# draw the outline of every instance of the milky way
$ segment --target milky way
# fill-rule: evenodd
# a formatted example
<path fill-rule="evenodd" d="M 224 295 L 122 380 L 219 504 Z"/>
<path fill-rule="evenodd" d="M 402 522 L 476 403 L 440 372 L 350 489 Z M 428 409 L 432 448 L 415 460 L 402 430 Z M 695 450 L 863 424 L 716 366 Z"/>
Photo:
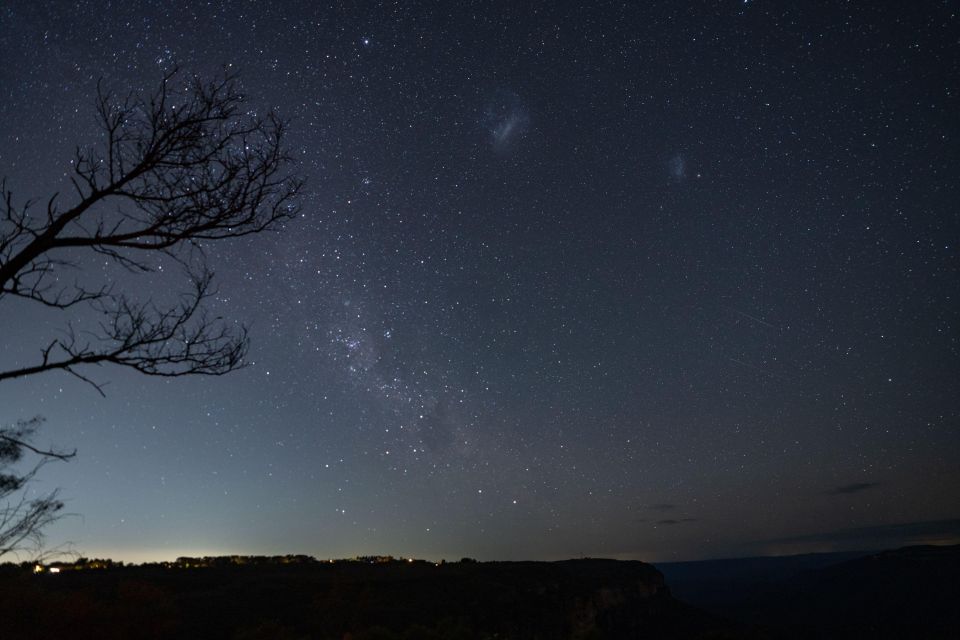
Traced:
<path fill-rule="evenodd" d="M 8 2 L 0 10 L 0 167 L 17 199 L 69 198 L 73 145 L 97 142 L 92 106 L 98 80 L 122 93 L 152 88 L 171 67 L 209 77 L 224 66 L 239 73 L 252 110 L 289 119 L 291 153 L 308 185 L 301 195 L 302 215 L 282 231 L 206 247 L 220 287 L 210 312 L 250 326 L 250 366 L 224 378 L 156 380 L 104 367 L 86 373 L 107 384 L 105 400 L 77 379 L 55 374 L 0 385 L 0 420 L 45 415 L 40 443 L 79 449 L 76 461 L 44 467 L 34 491 L 61 487 L 71 515 L 49 530 L 51 545 L 71 541 L 84 555 L 136 559 L 215 553 L 308 553 L 321 557 L 379 553 L 437 558 L 557 558 L 583 555 L 667 559 L 847 548 L 952 539 L 960 496 L 957 321 L 958 165 L 955 82 L 957 17 L 948 5 L 718 3 L 709 7 L 642 3 L 548 3 L 463 7 L 442 3 L 368 4 L 348 10 L 307 2 Z M 0 369 L 33 363 L 67 317 L 6 298 L 0 301 Z M 97 255 L 77 258 L 84 277 L 109 280 L 140 297 L 173 295 L 183 284 L 175 264 L 149 276 L 108 269 Z"/>

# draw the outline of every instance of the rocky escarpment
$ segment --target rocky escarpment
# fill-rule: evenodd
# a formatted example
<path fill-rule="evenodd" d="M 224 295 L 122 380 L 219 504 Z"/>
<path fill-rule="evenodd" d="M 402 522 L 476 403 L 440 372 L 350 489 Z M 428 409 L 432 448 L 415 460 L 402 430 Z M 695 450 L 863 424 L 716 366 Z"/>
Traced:
<path fill-rule="evenodd" d="M 7 638 L 55 637 L 60 634 L 74 638 L 120 638 L 139 637 L 235 639 L 330 638 L 360 640 L 500 639 L 693 638 L 724 627 L 722 623 L 673 599 L 658 570 L 644 563 L 586 559 L 560 562 L 464 562 L 437 564 L 424 562 L 349 562 L 284 565 L 214 566 L 184 569 L 134 567 L 95 571 L 66 572 L 55 576 L 18 575 L 0 578 L 0 636 Z"/>

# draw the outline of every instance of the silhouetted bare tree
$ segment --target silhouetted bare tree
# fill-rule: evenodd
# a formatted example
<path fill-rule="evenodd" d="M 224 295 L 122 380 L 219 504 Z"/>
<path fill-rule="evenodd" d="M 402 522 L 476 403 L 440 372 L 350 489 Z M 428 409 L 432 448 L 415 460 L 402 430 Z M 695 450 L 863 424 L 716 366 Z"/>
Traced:
<path fill-rule="evenodd" d="M 76 325 L 76 317 L 66 317 L 63 334 L 38 347 L 37 359 L 0 370 L 0 382 L 52 371 L 64 371 L 86 382 L 103 395 L 103 386 L 88 375 L 90 365 L 114 364 L 154 376 L 221 375 L 241 367 L 249 343 L 245 327 L 208 315 L 204 304 L 214 293 L 212 272 L 207 268 L 203 248 L 207 242 L 250 235 L 279 227 L 282 222 L 298 214 L 294 199 L 303 182 L 289 171 L 290 157 L 285 148 L 285 124 L 271 113 L 261 117 L 249 108 L 234 76 L 227 73 L 208 83 L 175 70 L 164 77 L 155 92 L 118 95 L 98 85 L 96 111 L 101 142 L 91 147 L 78 147 L 71 162 L 73 195 L 68 204 L 56 193 L 39 208 L 35 199 L 18 204 L 4 179 L 0 185 L 0 305 L 15 297 L 64 312 L 85 307 L 100 317 L 93 327 Z M 107 283 L 79 278 L 84 249 L 135 273 L 152 270 L 150 254 L 164 254 L 184 268 L 186 286 L 176 302 L 168 305 L 134 298 Z M 0 525 L 0 555 L 7 535 L 15 540 L 23 527 L 35 532 L 51 519 L 61 505 L 53 495 L 15 522 Z M 26 449 L 50 458 L 28 444 L 35 423 L 22 423 L 1 433 L 8 462 Z M 63 284 L 71 270 L 78 275 L 67 285 Z"/>
<path fill-rule="evenodd" d="M 14 426 L 0 427 L 0 556 L 23 549 L 36 550 L 41 549 L 43 540 L 42 531 L 45 526 L 55 520 L 64 504 L 58 499 L 58 489 L 30 500 L 23 490 L 43 465 L 53 460 L 66 460 L 74 456 L 75 452 L 68 453 L 36 448 L 30 441 L 34 433 L 42 422 L 42 418 L 36 417 L 30 420 L 17 422 Z M 18 471 L 13 467 L 22 461 L 25 455 L 33 455 L 37 459 L 25 470 Z"/>

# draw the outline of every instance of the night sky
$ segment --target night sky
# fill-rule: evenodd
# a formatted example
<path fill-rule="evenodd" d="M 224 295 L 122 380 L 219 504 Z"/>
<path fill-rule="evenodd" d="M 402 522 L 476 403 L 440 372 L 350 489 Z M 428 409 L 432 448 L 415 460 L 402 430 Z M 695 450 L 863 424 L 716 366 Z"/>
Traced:
<path fill-rule="evenodd" d="M 274 110 L 290 122 L 290 146 L 306 182 L 301 217 L 277 232 L 207 246 L 221 289 L 211 311 L 250 325 L 250 367 L 221 378 L 156 379 L 109 367 L 84 371 L 105 386 L 106 397 L 67 374 L 52 373 L 0 384 L 0 421 L 45 415 L 38 443 L 79 449 L 75 461 L 46 466 L 33 491 L 62 487 L 69 515 L 48 531 L 51 546 L 69 542 L 84 555 L 138 561 L 189 555 L 306 553 L 322 558 L 376 553 L 430 558 L 539 559 L 593 556 L 658 560 L 870 548 L 960 539 L 960 287 L 957 252 L 960 229 L 960 20 L 953 2 L 399 2 L 395 3 L 56 1 L 13 0 L 0 5 L 0 171 L 19 200 L 73 197 L 65 183 L 73 146 L 97 142 L 93 103 L 98 78 L 117 90 L 152 90 L 171 66 L 210 78 L 226 65 L 239 73 L 252 110 Z M 0 369 L 31 364 L 70 315 L 7 299 L 0 306 Z M 78 275 L 93 283 L 109 279 L 144 298 L 184 287 L 169 271 L 136 277 L 88 255 Z"/>

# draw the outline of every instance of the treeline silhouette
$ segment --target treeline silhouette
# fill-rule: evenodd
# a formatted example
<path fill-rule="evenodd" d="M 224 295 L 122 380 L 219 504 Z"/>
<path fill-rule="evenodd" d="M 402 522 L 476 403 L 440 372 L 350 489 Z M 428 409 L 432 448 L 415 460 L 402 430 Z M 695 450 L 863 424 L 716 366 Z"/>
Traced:
<path fill-rule="evenodd" d="M 304 555 L 183 557 L 171 562 L 130 565 L 99 559 L 47 564 L 42 572 L 32 563 L 0 565 L 0 639 L 13 640 L 60 637 L 101 639 L 146 638 L 377 640 L 564 640 L 658 638 L 786 640 L 813 639 L 960 638 L 960 580 L 960 546 L 907 548 L 853 558 L 800 557 L 693 562 L 663 567 L 687 603 L 673 597 L 660 570 L 641 562 L 587 559 L 556 562 L 435 562 L 386 556 L 367 556 L 345 560 L 320 560 Z"/>
<path fill-rule="evenodd" d="M 87 638 L 199 638 L 241 640 L 300 638 L 374 640 L 449 638 L 459 640 L 501 639 L 632 638 L 651 633 L 660 638 L 729 637 L 731 627 L 672 598 L 659 571 L 644 563 L 597 560 L 554 562 L 433 562 L 402 560 L 304 561 L 286 563 L 283 556 L 241 562 L 230 556 L 206 560 L 189 568 L 158 564 L 91 570 L 63 570 L 57 575 L 39 575 L 13 564 L 0 569 L 0 637 L 11 640 L 54 637 Z"/>

